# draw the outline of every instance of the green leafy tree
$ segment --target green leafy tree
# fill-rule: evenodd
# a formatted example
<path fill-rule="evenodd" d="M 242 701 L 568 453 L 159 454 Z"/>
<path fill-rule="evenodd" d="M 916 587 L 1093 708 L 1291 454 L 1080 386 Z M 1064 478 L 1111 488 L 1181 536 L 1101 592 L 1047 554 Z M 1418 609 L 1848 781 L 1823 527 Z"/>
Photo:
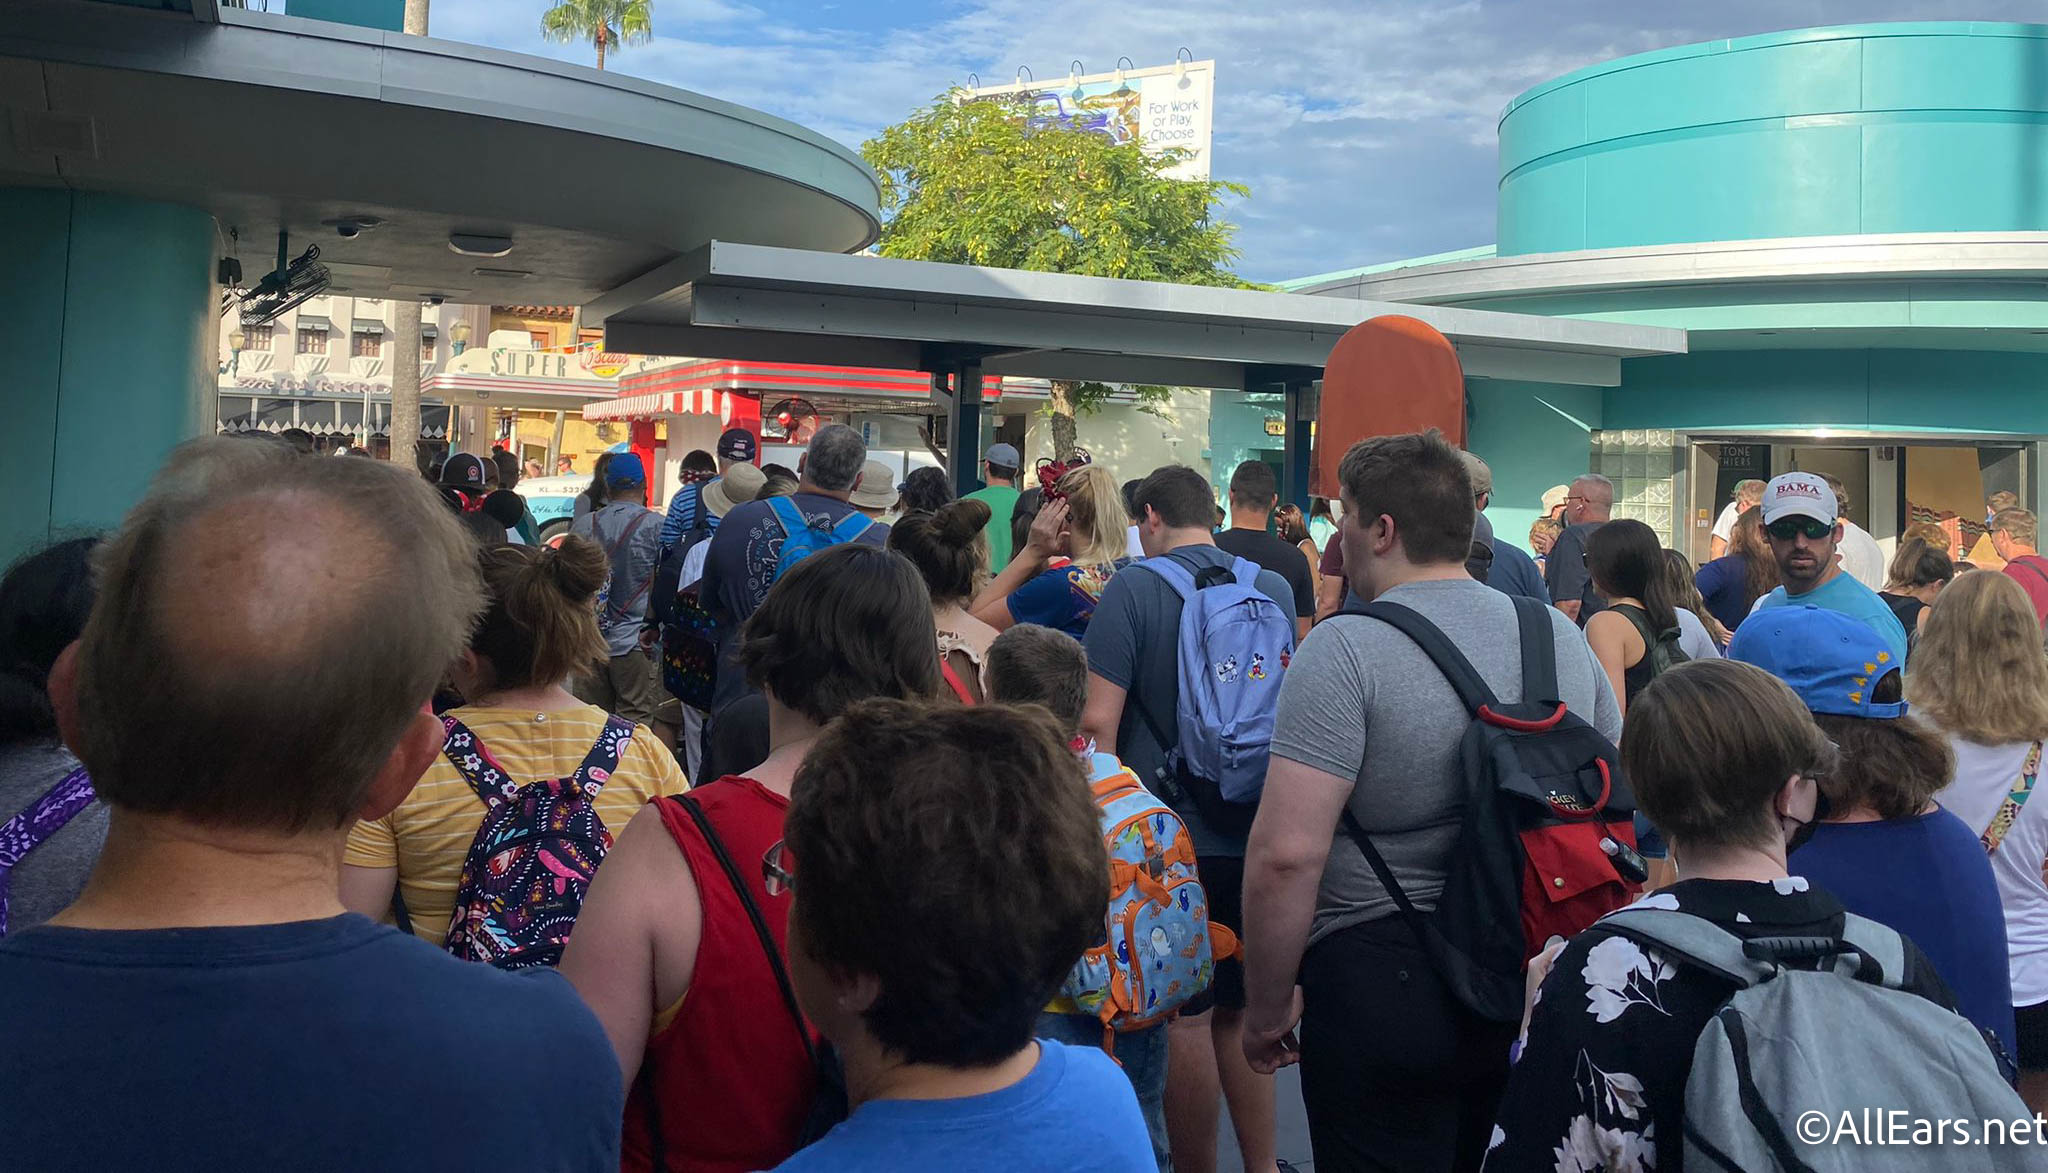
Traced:
<path fill-rule="evenodd" d="M 1149 153 L 1135 142 L 1116 143 L 1100 133 L 1029 122 L 1026 108 L 1004 99 L 957 100 L 947 95 L 864 144 L 862 154 L 881 178 L 884 223 L 879 250 L 888 257 L 1213 286 L 1250 287 L 1228 268 L 1240 254 L 1232 242 L 1236 227 L 1212 214 L 1227 196 L 1250 194 L 1240 183 L 1174 179 L 1164 173 L 1182 157 L 1179 152 Z M 1050 404 L 1054 451 L 1063 459 L 1075 450 L 1076 415 L 1098 411 L 1114 390 L 1102 383 L 1053 381 Z M 1171 399 L 1167 387 L 1139 387 L 1140 406 L 1156 413 Z"/>
<path fill-rule="evenodd" d="M 596 48 L 596 68 L 603 70 L 608 49 L 645 42 L 651 35 L 651 0 L 560 0 L 542 14 L 541 27 L 545 37 L 559 43 L 591 42 Z"/>

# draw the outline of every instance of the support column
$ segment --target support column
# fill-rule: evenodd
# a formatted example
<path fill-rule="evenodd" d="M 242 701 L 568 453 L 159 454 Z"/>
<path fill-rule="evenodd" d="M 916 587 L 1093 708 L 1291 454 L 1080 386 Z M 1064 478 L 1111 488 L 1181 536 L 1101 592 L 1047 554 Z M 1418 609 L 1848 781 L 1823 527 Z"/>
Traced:
<path fill-rule="evenodd" d="M 171 447 L 215 428 L 218 360 L 215 332 L 214 221 L 199 209 L 102 194 L 43 188 L 0 188 L 0 313 L 15 332 L 14 364 L 0 391 L 9 442 L 0 470 L 0 564 L 67 532 L 110 528 L 135 503 Z"/>
<path fill-rule="evenodd" d="M 981 461 L 981 421 L 983 372 L 980 361 L 963 361 L 954 365 L 952 372 L 953 392 L 947 417 L 946 451 L 956 492 L 962 495 L 978 490 L 981 486 L 978 474 Z"/>
<path fill-rule="evenodd" d="M 1314 384 L 1306 380 L 1292 380 L 1283 384 L 1286 427 L 1283 455 L 1282 502 L 1296 504 L 1306 517 L 1309 511 L 1309 487 L 1312 453 L 1312 429 L 1314 422 Z"/>

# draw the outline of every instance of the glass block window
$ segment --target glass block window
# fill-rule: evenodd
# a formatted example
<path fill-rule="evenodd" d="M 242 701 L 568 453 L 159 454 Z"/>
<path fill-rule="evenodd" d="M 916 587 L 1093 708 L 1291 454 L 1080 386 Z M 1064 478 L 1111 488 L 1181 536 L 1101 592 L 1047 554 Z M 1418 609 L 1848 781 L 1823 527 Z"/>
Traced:
<path fill-rule="evenodd" d="M 1667 547 L 1676 545 L 1676 527 L 1682 512 L 1673 505 L 1679 496 L 1677 480 L 1685 465 L 1677 432 L 1658 429 L 1617 429 L 1595 431 L 1591 437 L 1592 471 L 1607 477 L 1615 485 L 1616 501 L 1614 517 L 1638 519 L 1651 527 Z"/>

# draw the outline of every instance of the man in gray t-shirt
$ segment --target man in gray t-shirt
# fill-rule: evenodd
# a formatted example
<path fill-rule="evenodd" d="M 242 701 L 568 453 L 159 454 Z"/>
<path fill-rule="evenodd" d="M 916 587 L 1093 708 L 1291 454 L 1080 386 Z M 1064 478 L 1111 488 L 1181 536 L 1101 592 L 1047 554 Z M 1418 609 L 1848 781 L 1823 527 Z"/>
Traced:
<path fill-rule="evenodd" d="M 1507 1070 L 1506 1052 L 1515 1028 L 1483 1022 L 1457 1002 L 1339 821 L 1348 807 L 1418 908 L 1434 909 L 1462 816 L 1457 748 L 1471 720 L 1451 686 L 1418 646 L 1380 619 L 1339 615 L 1315 628 L 1283 678 L 1268 778 L 1244 864 L 1247 988 L 1244 1046 L 1255 1069 L 1299 1061 L 1317 1167 L 1351 1168 L 1364 1153 L 1392 1168 L 1444 1168 L 1454 1154 L 1482 1154 Z M 1353 447 L 1342 463 L 1345 563 L 1354 590 L 1366 598 L 1406 605 L 1439 627 L 1504 703 L 1521 700 L 1521 651 L 1515 601 L 1466 574 L 1474 518 L 1469 475 L 1457 451 L 1435 433 L 1370 439 Z M 1551 612 L 1561 700 L 1610 739 L 1619 735 L 1621 716 L 1605 677 L 1571 618 Z"/>

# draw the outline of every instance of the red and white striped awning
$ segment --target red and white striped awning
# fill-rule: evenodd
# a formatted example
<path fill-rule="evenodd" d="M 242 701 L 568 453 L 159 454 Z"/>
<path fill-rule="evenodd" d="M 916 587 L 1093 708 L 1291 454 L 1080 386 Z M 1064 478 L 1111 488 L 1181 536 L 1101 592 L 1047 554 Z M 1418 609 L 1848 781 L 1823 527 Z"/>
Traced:
<path fill-rule="evenodd" d="M 731 422 L 734 414 L 733 396 L 725 391 L 710 389 L 698 389 L 623 395 L 615 399 L 585 404 L 582 417 L 591 421 L 643 419 L 661 415 L 699 414 L 716 416 L 722 425 Z"/>

